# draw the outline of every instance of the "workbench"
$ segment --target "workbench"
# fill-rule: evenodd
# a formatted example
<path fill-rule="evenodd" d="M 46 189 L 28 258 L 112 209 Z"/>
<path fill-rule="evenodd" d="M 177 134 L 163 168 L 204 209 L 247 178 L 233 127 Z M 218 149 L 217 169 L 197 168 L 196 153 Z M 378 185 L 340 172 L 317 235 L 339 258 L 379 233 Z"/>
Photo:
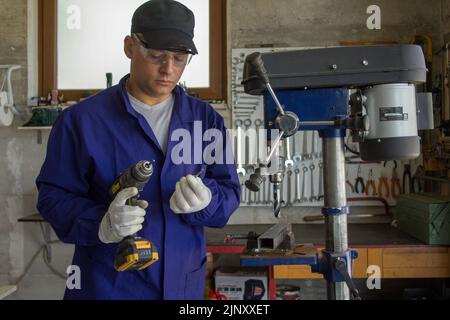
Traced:
<path fill-rule="evenodd" d="M 395 228 L 388 224 L 348 224 L 348 231 L 349 248 L 358 249 L 358 258 L 354 261 L 353 278 L 364 279 L 368 277 L 367 271 L 368 267 L 374 265 L 380 267 L 382 279 L 440 278 L 450 278 L 450 246 L 433 246 L 427 245 Z M 232 244 L 225 244 L 224 240 L 227 235 L 246 234 L 251 231 L 261 234 L 273 225 L 254 224 L 256 225 L 229 225 L 222 229 L 205 228 L 208 253 L 217 254 L 243 254 L 245 247 L 245 240 L 238 240 Z M 276 279 L 323 279 L 321 274 L 312 273 L 308 265 L 276 265 L 268 268 L 269 297 L 274 300 L 276 296 Z M 325 224 L 293 224 L 292 228 L 297 244 L 313 244 L 319 252 L 324 248 Z M 42 222 L 46 221 L 38 214 L 19 219 L 20 222 Z"/>
<path fill-rule="evenodd" d="M 450 246 L 432 246 L 424 244 L 388 224 L 348 224 L 349 247 L 358 250 L 358 257 L 355 261 L 353 271 L 353 278 L 364 279 L 368 277 L 367 271 L 368 267 L 374 265 L 380 267 L 382 279 L 438 278 L 450 278 Z M 270 225 L 230 225 L 222 229 L 206 229 L 208 252 L 215 254 L 242 254 L 245 248 L 245 240 L 238 240 L 233 244 L 225 244 L 224 240 L 228 234 L 245 234 L 251 231 L 262 233 L 270 227 Z M 270 299 L 274 299 L 276 294 L 275 283 L 277 279 L 323 279 L 322 275 L 313 273 L 308 265 L 276 265 L 268 268 L 269 292 Z M 297 224 L 292 226 L 297 244 L 313 243 L 319 252 L 324 248 L 325 232 L 325 224 Z"/>

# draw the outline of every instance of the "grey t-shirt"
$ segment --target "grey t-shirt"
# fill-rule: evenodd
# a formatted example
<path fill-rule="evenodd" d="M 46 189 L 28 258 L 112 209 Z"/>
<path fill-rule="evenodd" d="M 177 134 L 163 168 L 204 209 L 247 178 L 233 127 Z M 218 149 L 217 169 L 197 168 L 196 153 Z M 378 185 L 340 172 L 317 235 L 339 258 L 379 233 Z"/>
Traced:
<path fill-rule="evenodd" d="M 131 105 L 135 111 L 139 113 L 144 116 L 152 130 L 162 149 L 165 154 L 167 150 L 169 132 L 169 128 L 173 110 L 174 102 L 175 100 L 173 95 L 170 95 L 168 99 L 154 106 L 150 106 L 142 102 L 134 97 L 128 93 L 129 98 Z"/>

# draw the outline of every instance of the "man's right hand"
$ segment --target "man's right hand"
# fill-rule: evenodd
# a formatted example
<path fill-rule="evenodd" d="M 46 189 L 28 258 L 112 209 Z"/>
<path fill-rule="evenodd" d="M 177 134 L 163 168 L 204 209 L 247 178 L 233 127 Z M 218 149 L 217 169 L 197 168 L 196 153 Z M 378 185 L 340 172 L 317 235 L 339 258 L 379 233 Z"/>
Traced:
<path fill-rule="evenodd" d="M 119 192 L 110 205 L 108 211 L 103 218 L 101 222 L 98 235 L 100 240 L 104 243 L 117 243 L 123 240 L 123 238 L 136 233 L 142 229 L 142 225 L 146 212 L 145 210 L 148 206 L 148 202 L 144 200 L 138 200 L 138 206 L 132 206 L 126 205 L 126 201 L 138 194 L 138 188 L 128 188 Z"/>

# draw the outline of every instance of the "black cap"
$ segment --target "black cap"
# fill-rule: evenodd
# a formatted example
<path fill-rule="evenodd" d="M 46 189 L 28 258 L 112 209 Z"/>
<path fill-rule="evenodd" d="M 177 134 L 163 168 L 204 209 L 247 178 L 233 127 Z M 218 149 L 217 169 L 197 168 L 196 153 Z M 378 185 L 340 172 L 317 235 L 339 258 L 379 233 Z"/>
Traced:
<path fill-rule="evenodd" d="M 132 19 L 132 26 L 131 33 L 142 33 L 149 47 L 162 50 L 173 49 L 187 50 L 194 54 L 198 53 L 197 49 L 193 41 L 194 36 L 195 18 L 193 12 L 181 3 L 173 0 L 151 0 L 140 6 L 135 12 Z"/>

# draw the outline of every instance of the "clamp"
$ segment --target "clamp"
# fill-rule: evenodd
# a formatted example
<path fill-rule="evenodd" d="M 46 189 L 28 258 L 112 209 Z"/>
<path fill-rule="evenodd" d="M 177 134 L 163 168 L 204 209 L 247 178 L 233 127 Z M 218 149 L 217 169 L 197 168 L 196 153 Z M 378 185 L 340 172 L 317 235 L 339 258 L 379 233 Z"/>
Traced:
<path fill-rule="evenodd" d="M 325 250 L 321 251 L 317 256 L 317 264 L 311 266 L 311 271 L 315 273 L 319 273 L 323 275 L 326 280 L 331 280 L 335 282 L 345 282 L 347 285 L 354 300 L 361 300 L 360 294 L 353 281 L 351 277 L 352 271 L 352 261 L 358 257 L 358 251 L 350 249 L 342 253 L 332 253 Z"/>
<path fill-rule="evenodd" d="M 361 166 L 358 166 L 357 176 L 355 184 L 355 189 L 356 193 L 361 194 L 365 192 L 365 185 L 364 180 L 361 175 Z M 361 187 L 362 187 L 362 189 L 358 188 Z"/>
<path fill-rule="evenodd" d="M 370 192 L 370 188 L 372 188 L 372 196 L 378 195 L 377 194 L 377 189 L 375 181 L 373 179 L 373 170 L 371 169 L 370 168 L 369 175 L 366 185 L 365 190 L 365 194 L 368 195 L 369 195 Z"/>

